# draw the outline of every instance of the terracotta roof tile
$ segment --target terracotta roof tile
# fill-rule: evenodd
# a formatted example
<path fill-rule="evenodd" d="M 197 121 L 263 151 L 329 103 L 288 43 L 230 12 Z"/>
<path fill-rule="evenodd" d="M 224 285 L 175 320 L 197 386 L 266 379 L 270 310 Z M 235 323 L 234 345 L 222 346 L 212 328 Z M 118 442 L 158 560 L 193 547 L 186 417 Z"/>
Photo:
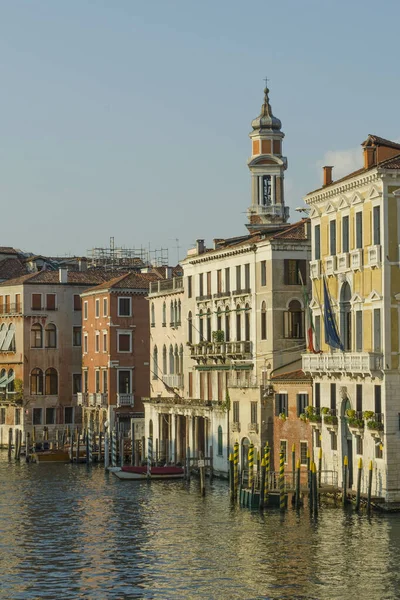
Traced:
<path fill-rule="evenodd" d="M 311 382 L 312 378 L 304 373 L 303 369 L 299 369 L 294 371 L 279 374 L 271 376 L 271 381 L 307 381 Z"/>
<path fill-rule="evenodd" d="M 307 238 L 306 225 L 309 219 L 305 218 L 304 219 L 289 226 L 289 227 L 278 233 L 273 235 L 273 239 L 285 239 L 302 240 L 306 240 Z"/>
<path fill-rule="evenodd" d="M 0 286 L 30 284 L 34 285 L 39 284 L 60 284 L 59 277 L 59 271 L 47 270 L 45 269 L 38 272 L 31 273 L 0 283 Z M 80 272 L 78 271 L 68 271 L 68 284 L 79 285 L 86 285 L 90 286 L 97 285 L 109 279 L 113 272 L 97 269 L 88 269 L 90 270 Z"/>
<path fill-rule="evenodd" d="M 0 247 L 0 253 L 3 254 L 16 254 L 16 255 L 20 254 L 19 252 L 12 247 Z"/>
<path fill-rule="evenodd" d="M 19 277 L 26 274 L 26 269 L 24 265 L 20 259 L 16 258 L 8 258 L 0 261 L 0 280 L 5 280 Z"/>
<path fill-rule="evenodd" d="M 104 281 L 100 284 L 86 290 L 86 293 L 100 290 L 111 289 L 140 289 L 147 290 L 150 286 L 150 282 L 159 280 L 157 273 L 141 273 L 129 272 Z"/>

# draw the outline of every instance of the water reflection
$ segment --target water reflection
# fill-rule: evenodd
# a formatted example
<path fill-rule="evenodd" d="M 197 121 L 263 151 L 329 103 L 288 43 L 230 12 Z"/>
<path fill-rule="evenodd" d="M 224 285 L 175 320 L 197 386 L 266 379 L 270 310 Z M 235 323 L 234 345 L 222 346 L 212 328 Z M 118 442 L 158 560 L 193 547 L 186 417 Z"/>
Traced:
<path fill-rule="evenodd" d="M 216 482 L 205 498 L 199 497 L 197 482 L 193 481 L 189 489 L 183 482 L 122 482 L 95 467 L 88 469 L 83 465 L 32 465 L 9 463 L 5 454 L 0 455 L 0 564 L 1 568 L 0 599 L 62 599 L 186 598 L 250 599 L 255 598 L 313 598 L 330 599 L 351 597 L 382 598 L 397 598 L 399 589 L 398 558 L 400 550 L 400 515 L 356 515 L 351 511 L 323 508 L 315 521 L 305 509 L 298 514 L 290 509 L 283 517 L 279 512 L 260 513 L 230 507 L 225 483 Z"/>

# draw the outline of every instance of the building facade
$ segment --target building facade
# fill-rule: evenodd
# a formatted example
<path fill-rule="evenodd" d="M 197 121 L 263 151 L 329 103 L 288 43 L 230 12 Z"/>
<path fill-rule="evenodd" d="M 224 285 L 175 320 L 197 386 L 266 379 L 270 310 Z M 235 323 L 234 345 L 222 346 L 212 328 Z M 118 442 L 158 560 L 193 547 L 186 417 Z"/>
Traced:
<path fill-rule="evenodd" d="M 400 500 L 400 437 L 398 399 L 399 380 L 399 330 L 400 286 L 399 263 L 400 224 L 400 145 L 370 134 L 363 144 L 364 167 L 337 181 L 332 181 L 332 167 L 324 167 L 324 187 L 306 195 L 305 200 L 310 209 L 313 242 L 310 274 L 312 281 L 312 309 L 315 332 L 314 347 L 321 353 L 303 355 L 303 370 L 314 378 L 314 408 L 324 414 L 321 435 L 325 469 L 338 470 L 339 484 L 343 484 L 343 462 L 346 455 L 349 463 L 349 487 L 355 488 L 357 464 L 361 457 L 364 466 L 361 488 L 366 492 L 369 461 L 373 461 L 374 476 L 373 493 L 388 502 Z M 330 329 L 326 327 L 328 302 L 334 314 L 342 348 L 337 350 L 327 343 Z M 327 291 L 324 296 L 324 281 Z"/>

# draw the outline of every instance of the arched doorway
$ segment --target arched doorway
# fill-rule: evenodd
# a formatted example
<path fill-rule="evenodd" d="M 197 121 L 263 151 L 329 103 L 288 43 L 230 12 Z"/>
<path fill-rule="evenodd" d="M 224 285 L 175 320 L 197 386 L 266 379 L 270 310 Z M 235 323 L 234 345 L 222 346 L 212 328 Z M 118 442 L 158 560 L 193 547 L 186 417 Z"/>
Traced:
<path fill-rule="evenodd" d="M 342 343 L 343 343 L 344 351 L 351 351 L 351 340 L 352 336 L 351 321 L 351 306 L 350 302 L 351 296 L 351 291 L 350 286 L 348 282 L 344 282 L 341 289 L 340 296 L 340 331 Z"/>

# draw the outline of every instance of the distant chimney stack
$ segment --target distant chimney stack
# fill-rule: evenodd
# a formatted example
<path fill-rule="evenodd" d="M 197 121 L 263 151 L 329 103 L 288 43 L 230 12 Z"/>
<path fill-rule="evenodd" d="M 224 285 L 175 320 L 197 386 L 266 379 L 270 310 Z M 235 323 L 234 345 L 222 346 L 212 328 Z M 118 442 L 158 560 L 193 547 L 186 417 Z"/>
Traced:
<path fill-rule="evenodd" d="M 78 264 L 79 270 L 80 272 L 87 271 L 87 259 L 84 257 L 80 258 L 79 257 Z"/>
<path fill-rule="evenodd" d="M 373 146 L 367 146 L 365 147 L 364 148 L 364 154 L 363 152 L 364 160 L 364 168 L 367 169 L 375 165 L 376 163 L 376 148 Z"/>
<path fill-rule="evenodd" d="M 166 279 L 171 279 L 172 277 L 173 272 L 173 268 L 169 266 L 167 266 L 166 269 Z"/>
<path fill-rule="evenodd" d="M 332 177 L 332 172 L 333 166 L 324 166 L 323 169 L 323 186 L 326 186 L 331 184 L 333 180 Z"/>
<path fill-rule="evenodd" d="M 197 254 L 203 254 L 205 250 L 204 239 L 198 239 L 197 241 L 196 239 L 196 244 Z"/>
<path fill-rule="evenodd" d="M 60 267 L 59 270 L 59 282 L 63 284 L 66 284 L 68 281 L 68 272 L 67 268 L 63 267 Z"/>

